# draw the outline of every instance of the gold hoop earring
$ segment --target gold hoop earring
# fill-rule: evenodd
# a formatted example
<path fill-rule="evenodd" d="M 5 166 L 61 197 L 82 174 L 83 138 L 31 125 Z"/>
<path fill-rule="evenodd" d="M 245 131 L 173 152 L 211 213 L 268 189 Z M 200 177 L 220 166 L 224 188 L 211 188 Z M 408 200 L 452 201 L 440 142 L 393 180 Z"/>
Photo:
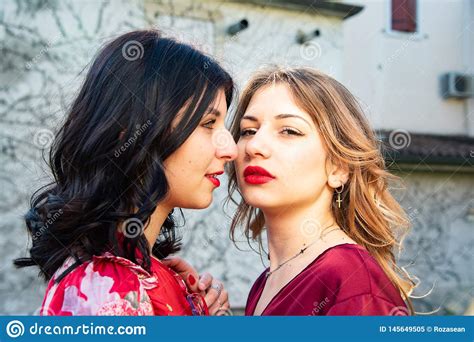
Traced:
<path fill-rule="evenodd" d="M 342 188 L 339 192 L 337 188 L 335 190 L 337 194 L 337 198 L 336 201 L 339 209 L 341 206 L 341 201 L 342 203 L 341 196 L 342 191 L 343 193 L 344 188 L 344 184 L 341 185 Z"/>

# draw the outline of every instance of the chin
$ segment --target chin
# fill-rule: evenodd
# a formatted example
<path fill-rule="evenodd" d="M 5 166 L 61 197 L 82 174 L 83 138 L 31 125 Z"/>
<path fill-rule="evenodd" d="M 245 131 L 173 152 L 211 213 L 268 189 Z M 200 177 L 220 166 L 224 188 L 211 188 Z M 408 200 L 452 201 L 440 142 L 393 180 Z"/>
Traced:
<path fill-rule="evenodd" d="M 205 199 L 201 198 L 192 199 L 182 203 L 178 203 L 177 207 L 185 209 L 204 209 L 208 207 L 209 207 L 212 202 L 212 197 L 207 198 L 207 196 Z"/>
<path fill-rule="evenodd" d="M 253 207 L 261 209 L 273 207 L 276 205 L 274 196 L 272 197 L 257 190 L 251 190 L 249 191 L 244 191 L 243 193 L 243 197 L 246 203 L 247 203 Z"/>
<path fill-rule="evenodd" d="M 211 204 L 213 199 L 212 194 L 208 197 L 206 196 L 203 200 L 203 198 L 196 200 L 193 207 L 195 209 L 203 209 L 208 208 Z"/>

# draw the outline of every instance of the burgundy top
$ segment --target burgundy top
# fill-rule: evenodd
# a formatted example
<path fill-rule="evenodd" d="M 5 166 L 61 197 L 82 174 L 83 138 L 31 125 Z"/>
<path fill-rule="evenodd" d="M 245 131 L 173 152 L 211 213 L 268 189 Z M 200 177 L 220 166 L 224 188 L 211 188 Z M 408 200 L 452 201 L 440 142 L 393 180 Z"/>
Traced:
<path fill-rule="evenodd" d="M 389 279 L 379 264 L 364 247 L 354 244 L 341 244 L 328 249 L 321 254 L 307 266 L 275 295 L 264 310 L 261 315 L 293 316 L 300 315 L 408 315 L 408 310 L 399 292 Z M 253 315 L 257 304 L 265 286 L 267 269 L 255 282 L 249 294 L 245 311 L 245 315 Z"/>

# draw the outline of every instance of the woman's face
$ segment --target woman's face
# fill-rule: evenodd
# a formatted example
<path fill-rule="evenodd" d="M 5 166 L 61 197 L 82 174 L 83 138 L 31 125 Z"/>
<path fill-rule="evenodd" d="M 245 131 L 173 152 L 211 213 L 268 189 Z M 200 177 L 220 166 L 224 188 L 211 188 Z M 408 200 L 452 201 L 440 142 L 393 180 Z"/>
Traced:
<path fill-rule="evenodd" d="M 247 203 L 254 207 L 262 209 L 283 209 L 294 208 L 313 204 L 325 190 L 329 195 L 331 193 L 327 187 L 326 160 L 327 155 L 315 124 L 310 115 L 297 106 L 287 86 L 283 84 L 267 85 L 257 91 L 251 100 L 241 120 L 240 127 L 241 136 L 237 144 L 238 154 L 235 164 L 238 184 Z"/>
<path fill-rule="evenodd" d="M 169 157 L 164 162 L 166 176 L 169 184 L 169 192 L 166 201 L 170 207 L 175 207 L 199 209 L 208 207 L 212 201 L 212 192 L 221 184 L 217 176 L 224 173 L 224 163 L 234 160 L 237 155 L 236 145 L 231 135 L 224 125 L 227 109 L 227 105 L 224 91 L 220 90 L 214 104 L 202 118 L 200 124 L 184 143 Z"/>

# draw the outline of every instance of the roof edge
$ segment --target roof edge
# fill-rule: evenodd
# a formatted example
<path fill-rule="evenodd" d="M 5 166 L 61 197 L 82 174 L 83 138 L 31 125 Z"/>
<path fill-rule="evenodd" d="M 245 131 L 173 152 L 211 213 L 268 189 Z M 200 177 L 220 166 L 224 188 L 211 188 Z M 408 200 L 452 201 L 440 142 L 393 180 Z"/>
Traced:
<path fill-rule="evenodd" d="M 295 0 L 230 0 L 229 2 L 245 3 L 266 6 L 291 10 L 304 11 L 309 13 L 333 16 L 340 18 L 344 20 L 357 14 L 363 10 L 364 6 L 357 5 L 333 1 Z"/>

